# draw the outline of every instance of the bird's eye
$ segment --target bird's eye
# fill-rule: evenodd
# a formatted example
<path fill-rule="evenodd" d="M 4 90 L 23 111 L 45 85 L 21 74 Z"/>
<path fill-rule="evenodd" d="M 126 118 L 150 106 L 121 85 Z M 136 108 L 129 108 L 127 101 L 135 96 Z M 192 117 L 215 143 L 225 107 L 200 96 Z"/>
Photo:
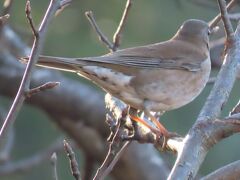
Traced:
<path fill-rule="evenodd" d="M 211 30 L 209 28 L 208 30 L 208 35 L 210 35 L 211 34 Z"/>

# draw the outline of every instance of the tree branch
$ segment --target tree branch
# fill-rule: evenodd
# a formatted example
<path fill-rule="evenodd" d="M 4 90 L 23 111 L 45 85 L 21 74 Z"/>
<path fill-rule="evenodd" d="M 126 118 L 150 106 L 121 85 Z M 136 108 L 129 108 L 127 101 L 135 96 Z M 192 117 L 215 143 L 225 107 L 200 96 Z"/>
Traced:
<path fill-rule="evenodd" d="M 105 156 L 107 151 L 105 141 L 109 133 L 109 130 L 104 122 L 106 114 L 104 99 L 104 94 L 78 80 L 73 80 L 68 78 L 56 71 L 45 69 L 36 68 L 36 69 L 32 76 L 32 86 L 37 86 L 46 82 L 47 81 L 60 81 L 62 86 L 43 93 L 39 93 L 27 100 L 28 103 L 41 109 L 47 113 L 51 117 L 50 119 L 55 123 L 74 140 L 75 140 L 79 147 L 81 147 L 86 154 L 94 159 L 99 163 L 101 163 Z M 111 175 L 120 179 L 157 179 L 159 178 L 166 179 L 169 169 L 155 148 L 150 144 L 140 144 L 132 142 L 125 153 L 111 173 Z M 15 95 L 18 88 L 18 84 L 21 79 L 21 75 L 24 71 L 24 66 L 5 49 L 1 48 L 0 51 L 0 82 L 6 86 L 0 86 L 0 92 L 2 96 L 12 97 Z M 21 54 L 21 56 L 25 56 L 29 49 L 9 27 L 4 27 L 3 35 L 4 41 L 0 41 L 0 44 L 4 42 L 5 48 L 11 47 L 9 49 Z M 89 110 L 94 108 L 94 113 L 89 113 Z M 68 94 L 68 96 L 64 96 L 61 94 Z M 89 137 L 87 142 L 85 137 Z M 121 164 L 121 168 L 117 167 Z M 73 103 L 75 108 L 72 108 Z M 81 91 L 76 91 L 77 89 Z"/>
<path fill-rule="evenodd" d="M 89 11 L 85 12 L 85 14 L 90 23 L 97 34 L 99 38 L 99 40 L 105 44 L 110 51 L 113 51 L 113 45 L 103 33 L 100 29 L 98 25 L 97 24 L 92 11 Z"/>
<path fill-rule="evenodd" d="M 133 141 L 133 140 L 137 141 L 141 143 L 149 143 L 154 144 L 156 148 L 161 150 L 162 148 L 163 143 L 164 139 L 163 138 L 159 139 L 154 132 L 151 131 L 143 125 L 141 124 L 136 124 L 135 129 L 134 135 L 129 137 L 130 132 L 126 133 L 126 137 L 123 135 L 120 136 L 125 140 L 129 140 Z M 122 112 L 126 109 L 127 105 L 121 101 L 114 97 L 109 94 L 108 93 L 105 97 L 105 101 L 108 112 L 108 114 L 115 119 L 117 119 L 121 118 Z M 179 137 L 169 138 L 166 144 L 166 150 L 171 151 L 175 153 L 179 151 L 182 148 L 183 138 Z M 121 127 L 123 132 L 127 132 L 129 128 L 130 129 L 133 128 L 132 125 L 131 121 L 128 117 L 126 120 L 127 121 L 123 127 Z"/>
<path fill-rule="evenodd" d="M 127 0 L 127 1 L 123 14 L 118 27 L 115 33 L 114 32 L 113 41 L 113 48 L 112 46 L 113 51 L 116 51 L 120 44 L 121 36 L 124 26 L 126 23 L 127 18 L 132 4 L 132 0 Z"/>
<path fill-rule="evenodd" d="M 113 167 L 119 159 L 121 154 L 120 152 L 128 146 L 126 145 L 130 143 L 123 143 L 121 138 L 125 133 L 121 128 L 125 123 L 127 116 L 127 114 L 122 111 L 121 115 L 117 120 L 117 127 L 115 128 L 111 128 L 110 126 L 110 129 L 114 129 L 114 134 L 112 138 L 111 137 L 111 141 L 109 144 L 108 152 L 102 164 L 98 169 L 94 177 L 94 180 L 101 180 L 105 179 L 108 174 L 110 173 L 113 168 Z"/>
<path fill-rule="evenodd" d="M 57 167 L 57 156 L 56 152 L 52 152 L 54 153 L 52 154 L 50 159 L 52 167 L 53 171 L 52 169 L 53 173 L 52 172 L 53 175 L 53 180 L 58 180 Z"/>
<path fill-rule="evenodd" d="M 60 0 L 51 0 L 51 1 L 44 17 L 42 21 L 38 30 L 37 32 L 32 22 L 31 15 L 30 17 L 31 10 L 29 1 L 27 1 L 26 6 L 26 14 L 33 32 L 35 37 L 32 49 L 30 54 L 29 61 L 28 63 L 21 82 L 19 89 L 11 107 L 0 131 L 0 136 L 1 140 L 0 141 L 2 140 L 5 132 L 8 131 L 14 122 L 19 111 L 26 97 L 25 94 L 27 90 L 28 92 L 30 85 L 31 75 L 34 67 L 38 59 L 38 57 L 42 49 L 45 35 L 49 24 L 51 19 L 54 15 L 57 10 L 61 7 Z"/>
<path fill-rule="evenodd" d="M 226 1 L 224 0 L 218 0 L 220 12 L 221 12 L 221 15 L 224 26 L 225 31 L 227 39 L 227 41 L 230 41 L 231 40 L 234 33 L 234 32 L 230 19 L 229 19 L 226 5 Z"/>
<path fill-rule="evenodd" d="M 237 104 L 233 109 L 230 114 L 232 115 L 238 113 L 240 113 L 240 99 L 239 102 Z"/>
<path fill-rule="evenodd" d="M 65 152 L 66 152 L 69 159 L 71 171 L 72 174 L 75 179 L 76 180 L 81 180 L 81 175 L 78 167 L 78 163 L 75 157 L 75 154 L 72 148 L 69 143 L 65 140 L 63 141 Z"/>
<path fill-rule="evenodd" d="M 99 180 L 104 180 L 110 173 L 113 169 L 116 164 L 127 148 L 130 144 L 132 142 L 128 141 L 126 142 L 122 145 L 120 149 L 114 156 L 112 160 L 108 166 L 103 172 L 101 175 L 101 178 L 100 176 Z M 95 180 L 96 180 L 99 178 L 95 178 Z"/>
<path fill-rule="evenodd" d="M 218 23 L 221 19 L 221 13 L 220 13 L 210 22 L 209 23 L 210 28 L 213 29 Z M 234 6 L 237 1 L 238 0 L 231 0 L 228 4 L 226 8 L 228 10 L 229 10 Z"/>
<path fill-rule="evenodd" d="M 238 26 L 234 36 L 233 44 L 228 51 L 225 57 L 224 62 L 220 71 L 218 75 L 215 83 L 210 94 L 199 115 L 195 124 L 190 130 L 184 140 L 185 145 L 178 155 L 177 159 L 172 170 L 170 175 L 167 179 L 177 179 L 178 177 L 182 177 L 182 179 L 194 178 L 208 151 L 214 144 L 211 140 L 216 135 L 215 126 L 211 128 L 207 126 L 208 122 L 217 119 L 223 109 L 224 105 L 227 101 L 235 81 L 237 73 L 237 69 L 239 65 L 239 58 L 240 45 L 239 47 L 240 39 L 240 26 Z M 223 129 L 219 129 L 219 131 L 223 131 Z M 188 152 L 191 148 L 191 153 Z"/>
<path fill-rule="evenodd" d="M 25 96 L 29 98 L 35 94 L 39 93 L 39 92 L 48 90 L 60 85 L 60 82 L 48 82 L 35 88 L 30 89 L 30 90 L 25 93 Z"/>

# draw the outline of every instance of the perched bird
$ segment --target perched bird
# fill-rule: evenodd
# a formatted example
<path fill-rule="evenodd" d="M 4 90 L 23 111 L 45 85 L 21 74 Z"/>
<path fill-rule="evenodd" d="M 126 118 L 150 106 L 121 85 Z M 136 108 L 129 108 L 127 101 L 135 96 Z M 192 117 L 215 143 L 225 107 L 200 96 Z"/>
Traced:
<path fill-rule="evenodd" d="M 134 109 L 141 110 L 152 120 L 157 127 L 160 133 L 169 138 L 169 133 L 150 112 L 163 112 L 178 108 L 189 103 L 198 96 L 205 86 L 209 77 L 211 69 L 211 64 L 209 54 L 209 39 L 210 29 L 207 23 L 200 20 L 191 19 L 184 22 L 175 35 L 168 41 L 142 46 L 124 49 L 101 56 L 97 57 L 73 58 L 54 57 L 46 56 L 40 56 L 37 65 L 76 73 L 92 81 L 112 95 L 120 99 Z M 132 116 L 133 120 L 143 123 L 150 128 L 152 127 L 138 117 Z M 28 58 L 22 58 L 23 61 L 28 61 Z"/>

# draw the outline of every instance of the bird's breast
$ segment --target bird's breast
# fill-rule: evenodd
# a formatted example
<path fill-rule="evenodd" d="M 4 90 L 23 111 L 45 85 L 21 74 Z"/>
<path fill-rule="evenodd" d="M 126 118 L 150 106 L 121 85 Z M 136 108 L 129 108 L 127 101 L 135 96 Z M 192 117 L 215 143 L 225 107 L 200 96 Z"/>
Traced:
<path fill-rule="evenodd" d="M 209 78 L 210 73 L 211 69 L 211 65 L 210 58 L 208 58 L 202 62 L 200 71 L 194 72 L 183 70 L 174 70 L 166 69 L 152 70 L 149 72 L 144 72 L 135 79 L 132 83 L 140 97 L 145 100 L 145 104 L 147 104 L 147 108 L 153 111 L 166 111 L 178 108 L 189 103 L 198 96 L 205 86 Z"/>

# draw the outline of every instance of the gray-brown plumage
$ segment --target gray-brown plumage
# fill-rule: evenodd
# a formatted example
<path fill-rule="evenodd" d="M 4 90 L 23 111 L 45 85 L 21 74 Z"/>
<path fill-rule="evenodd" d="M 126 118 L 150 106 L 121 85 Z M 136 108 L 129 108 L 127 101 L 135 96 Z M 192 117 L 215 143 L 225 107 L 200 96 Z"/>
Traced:
<path fill-rule="evenodd" d="M 124 49 L 98 57 L 76 58 L 67 58 L 40 56 L 38 65 L 41 66 L 74 72 L 89 79 L 114 96 L 120 99 L 132 107 L 146 112 L 150 116 L 150 111 L 157 112 L 163 112 L 178 108 L 190 102 L 197 97 L 205 86 L 208 80 L 211 68 L 209 53 L 209 25 L 202 20 L 186 20 L 171 40 L 154 44 L 143 46 Z M 28 58 L 23 58 L 23 60 L 28 60 Z"/>

